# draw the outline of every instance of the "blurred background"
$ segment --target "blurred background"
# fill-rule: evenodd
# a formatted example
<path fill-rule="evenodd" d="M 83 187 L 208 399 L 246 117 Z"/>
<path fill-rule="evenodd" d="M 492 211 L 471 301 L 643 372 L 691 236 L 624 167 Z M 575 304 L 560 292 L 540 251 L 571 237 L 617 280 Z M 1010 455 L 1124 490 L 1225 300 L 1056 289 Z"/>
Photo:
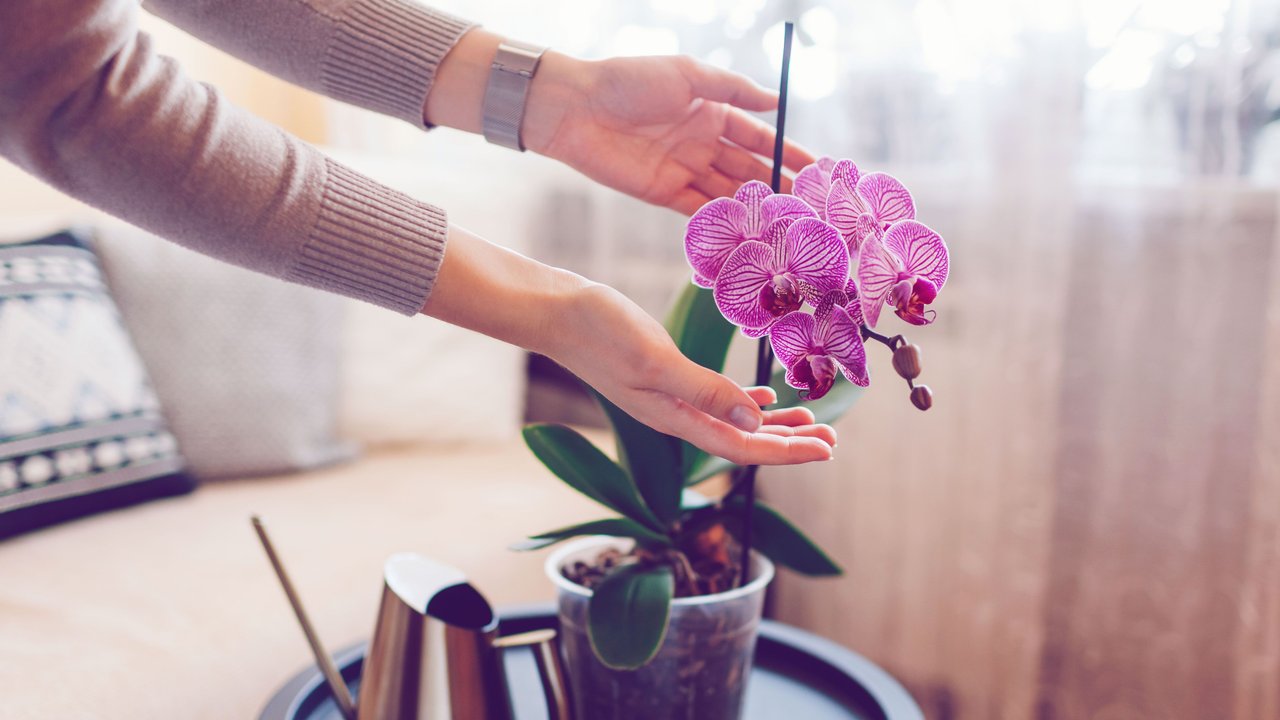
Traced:
<path fill-rule="evenodd" d="M 809 530 L 847 569 L 842 580 L 780 579 L 771 613 L 849 645 L 899 676 L 934 720 L 1009 718 L 1183 719 L 1280 717 L 1280 4 L 1279 0 L 838 0 L 834 1 L 654 0 L 643 2 L 440 0 L 434 4 L 509 35 L 586 57 L 683 52 L 776 85 L 783 20 L 798 20 L 788 134 L 813 150 L 899 176 L 915 193 L 920 218 L 948 239 L 954 267 L 933 327 L 884 326 L 921 344 L 936 406 L 926 415 L 913 410 L 884 353 L 870 349 L 873 386 L 839 427 L 842 442 L 834 463 L 764 473 L 763 492 Z M 415 194 L 446 206 L 453 220 L 537 257 L 617 286 L 658 316 L 689 275 L 682 257 L 683 218 L 601 190 L 542 158 L 506 152 L 444 129 L 428 133 L 288 87 L 148 17 L 147 29 L 193 74 L 220 86 L 235 101 L 344 157 L 383 158 L 422 168 Z M 739 342 L 736 377 L 748 379 L 751 347 Z"/>

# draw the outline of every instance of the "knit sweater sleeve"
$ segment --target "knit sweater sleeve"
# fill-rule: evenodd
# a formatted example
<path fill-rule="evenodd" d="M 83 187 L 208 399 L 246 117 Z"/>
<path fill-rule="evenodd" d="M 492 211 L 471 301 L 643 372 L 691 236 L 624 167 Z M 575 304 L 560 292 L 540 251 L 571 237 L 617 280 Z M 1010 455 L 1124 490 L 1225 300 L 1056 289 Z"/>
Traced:
<path fill-rule="evenodd" d="M 146 9 L 213 45 L 290 82 L 333 98 L 405 120 L 419 127 L 426 127 L 422 110 L 440 61 L 473 24 L 410 0 L 144 0 Z"/>
<path fill-rule="evenodd" d="M 62 191 L 192 249 L 277 277 L 358 298 L 406 314 L 416 313 L 427 300 L 443 256 L 448 223 L 442 210 L 389 189 L 323 155 L 318 150 L 229 103 L 217 91 L 186 76 L 174 61 L 157 53 L 149 37 L 137 29 L 137 0 L 6 0 L 0 3 L 0 154 Z M 325 26 L 320 54 L 333 57 L 329 68 L 303 69 L 299 56 L 280 55 L 281 67 L 298 67 L 298 80 L 369 99 L 402 116 L 430 87 L 430 74 L 407 91 L 391 79 L 367 85 L 376 64 L 387 60 L 372 46 L 350 52 L 381 56 L 347 64 L 349 71 L 340 71 L 347 50 L 333 50 L 345 33 L 340 24 Z M 258 1 L 265 14 L 294 12 L 302 0 Z"/>

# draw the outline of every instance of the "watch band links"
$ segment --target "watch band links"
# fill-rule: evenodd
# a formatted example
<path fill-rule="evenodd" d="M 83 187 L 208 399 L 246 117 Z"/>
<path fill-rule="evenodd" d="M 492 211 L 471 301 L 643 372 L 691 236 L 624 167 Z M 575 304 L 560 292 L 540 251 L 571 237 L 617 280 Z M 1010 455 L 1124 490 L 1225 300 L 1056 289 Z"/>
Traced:
<path fill-rule="evenodd" d="M 500 44 L 492 64 L 484 96 L 482 122 L 483 135 L 488 142 L 521 151 L 525 150 L 521 137 L 521 127 L 525 111 L 530 84 L 545 48 L 512 41 L 506 41 Z"/>

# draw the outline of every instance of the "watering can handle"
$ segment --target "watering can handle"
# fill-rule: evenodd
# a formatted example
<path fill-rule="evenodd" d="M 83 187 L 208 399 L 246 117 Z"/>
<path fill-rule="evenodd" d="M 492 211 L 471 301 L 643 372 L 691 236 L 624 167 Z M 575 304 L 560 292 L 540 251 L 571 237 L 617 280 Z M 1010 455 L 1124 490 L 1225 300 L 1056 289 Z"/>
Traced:
<path fill-rule="evenodd" d="M 517 647 L 529 647 L 533 655 L 539 674 L 546 701 L 549 720 L 574 720 L 569 700 L 569 689 L 560 654 L 558 636 L 555 630 L 544 629 L 494 639 L 494 648 L 503 649 Z"/>

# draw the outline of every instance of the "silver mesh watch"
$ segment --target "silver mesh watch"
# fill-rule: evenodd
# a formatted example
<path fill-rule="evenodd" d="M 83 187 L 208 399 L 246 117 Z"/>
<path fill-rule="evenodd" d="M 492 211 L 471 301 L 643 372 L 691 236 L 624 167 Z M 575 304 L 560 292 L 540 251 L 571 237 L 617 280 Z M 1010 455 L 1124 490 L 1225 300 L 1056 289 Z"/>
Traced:
<path fill-rule="evenodd" d="M 541 57 L 547 48 L 511 41 L 505 41 L 499 45 L 490 72 L 484 97 L 482 126 L 484 138 L 489 142 L 521 151 L 525 150 L 520 134 L 530 84 Z"/>

